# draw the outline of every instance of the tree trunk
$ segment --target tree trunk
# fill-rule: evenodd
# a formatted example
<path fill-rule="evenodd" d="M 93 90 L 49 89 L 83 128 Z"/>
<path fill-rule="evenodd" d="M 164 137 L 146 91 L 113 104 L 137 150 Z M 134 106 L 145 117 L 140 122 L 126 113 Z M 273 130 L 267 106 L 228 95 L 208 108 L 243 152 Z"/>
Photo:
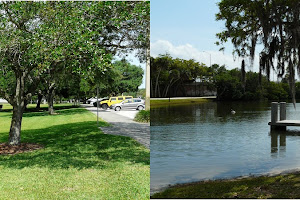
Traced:
<path fill-rule="evenodd" d="M 9 144 L 12 145 L 19 145 L 20 143 L 21 128 L 22 118 L 25 107 L 25 100 L 24 96 L 25 84 L 24 78 L 25 80 L 25 72 L 20 72 L 16 74 L 16 86 L 15 95 L 13 99 L 13 112 L 10 130 L 9 135 Z"/>
<path fill-rule="evenodd" d="M 38 99 L 36 107 L 36 110 L 40 110 L 40 106 L 43 96 L 40 90 L 38 94 Z"/>
<path fill-rule="evenodd" d="M 158 74 L 156 78 L 155 92 L 154 96 L 156 97 L 160 97 L 159 93 L 158 95 L 159 89 L 159 78 L 161 69 L 159 69 Z"/>
<path fill-rule="evenodd" d="M 12 145 L 19 145 L 20 143 L 20 138 L 21 128 L 22 118 L 25 106 L 23 101 L 20 105 L 14 105 L 13 110 L 13 112 L 11 124 L 9 136 L 9 144 Z"/>
<path fill-rule="evenodd" d="M 55 91 L 54 93 L 54 84 L 53 84 L 49 87 L 48 94 L 48 99 L 47 97 L 48 105 L 48 110 L 50 115 L 54 114 L 54 111 L 53 104 Z"/>

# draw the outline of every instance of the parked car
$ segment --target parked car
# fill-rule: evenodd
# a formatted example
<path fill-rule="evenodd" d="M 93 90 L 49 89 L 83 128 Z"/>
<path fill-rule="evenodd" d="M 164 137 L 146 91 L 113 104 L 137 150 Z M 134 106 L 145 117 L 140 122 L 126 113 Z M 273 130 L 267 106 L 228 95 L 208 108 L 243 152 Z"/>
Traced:
<path fill-rule="evenodd" d="M 87 104 L 92 104 L 97 101 L 97 98 L 93 97 L 91 99 L 90 97 L 87 101 L 86 100 Z"/>
<path fill-rule="evenodd" d="M 131 96 L 119 96 L 115 97 L 111 97 L 107 100 L 101 101 L 100 104 L 101 107 L 106 110 L 107 108 L 111 108 L 112 105 L 118 103 L 120 103 L 125 100 L 129 100 L 131 99 L 132 101 L 133 97 Z"/>
<path fill-rule="evenodd" d="M 115 104 L 110 107 L 116 111 L 120 111 L 122 109 L 132 109 L 141 110 L 145 109 L 145 101 L 143 99 L 139 98 L 132 98 L 134 99 L 129 99 L 125 100 L 120 103 Z"/>
<path fill-rule="evenodd" d="M 101 102 L 104 101 L 109 100 L 109 98 L 101 98 L 103 99 L 98 99 L 99 105 L 100 108 L 101 106 Z M 97 107 L 97 99 L 94 103 L 93 101 L 93 106 L 96 107 Z"/>

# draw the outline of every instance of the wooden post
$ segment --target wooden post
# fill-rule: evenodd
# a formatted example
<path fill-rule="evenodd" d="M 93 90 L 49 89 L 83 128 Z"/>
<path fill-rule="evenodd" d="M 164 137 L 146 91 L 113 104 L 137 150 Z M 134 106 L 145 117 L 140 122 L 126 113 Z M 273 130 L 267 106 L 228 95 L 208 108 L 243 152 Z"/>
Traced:
<path fill-rule="evenodd" d="M 98 114 L 99 110 L 99 104 L 98 100 L 99 92 L 99 85 L 97 85 L 97 105 L 96 103 L 97 107 L 97 127 L 99 127 L 99 112 Z"/>
<path fill-rule="evenodd" d="M 271 107 L 271 123 L 274 124 L 278 121 L 278 103 L 276 102 L 272 102 Z"/>
<path fill-rule="evenodd" d="M 272 102 L 271 107 L 271 131 L 276 129 L 275 123 L 278 121 L 278 103 L 276 102 Z"/>
<path fill-rule="evenodd" d="M 146 99 L 145 106 L 145 110 L 150 110 L 150 88 L 151 90 L 150 85 L 150 45 L 148 49 L 147 47 L 146 54 L 146 58 L 147 56 L 146 63 L 146 96 L 145 101 Z"/>
<path fill-rule="evenodd" d="M 285 120 L 286 120 L 286 102 L 280 102 L 280 121 Z"/>
<path fill-rule="evenodd" d="M 278 150 L 278 136 L 277 132 L 271 131 L 270 135 L 271 137 L 271 153 L 276 153 Z"/>

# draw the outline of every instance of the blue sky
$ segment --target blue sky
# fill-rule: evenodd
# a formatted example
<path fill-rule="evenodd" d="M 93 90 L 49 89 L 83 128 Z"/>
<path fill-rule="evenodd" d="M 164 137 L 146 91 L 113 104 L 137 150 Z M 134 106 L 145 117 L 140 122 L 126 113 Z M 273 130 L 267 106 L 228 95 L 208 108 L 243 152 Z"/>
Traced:
<path fill-rule="evenodd" d="M 232 53 L 232 47 L 231 43 L 226 44 L 224 53 L 219 51 L 219 47 L 214 44 L 217 40 L 216 33 L 223 31 L 225 28 L 224 21 L 215 21 L 215 15 L 218 11 L 217 4 L 220 0 L 151 0 L 151 30 L 151 56 L 155 57 L 161 54 L 169 53 L 172 57 L 176 57 L 184 59 L 194 59 L 200 63 L 204 63 L 209 66 L 210 60 L 210 56 L 212 64 L 216 63 L 222 65 L 224 64 L 229 69 L 240 67 L 241 59 L 237 58 L 234 60 Z M 258 56 L 256 56 L 253 68 L 247 67 L 253 71 L 258 71 Z"/>
<path fill-rule="evenodd" d="M 161 39 L 168 39 L 172 44 L 177 45 L 188 43 L 193 44 L 195 48 L 200 48 L 208 50 L 218 50 L 213 44 L 216 40 L 214 36 L 222 27 L 222 23 L 215 21 L 215 14 L 218 10 L 216 5 L 217 1 L 211 0 L 160 0 L 151 0 L 151 41 L 155 41 Z"/>

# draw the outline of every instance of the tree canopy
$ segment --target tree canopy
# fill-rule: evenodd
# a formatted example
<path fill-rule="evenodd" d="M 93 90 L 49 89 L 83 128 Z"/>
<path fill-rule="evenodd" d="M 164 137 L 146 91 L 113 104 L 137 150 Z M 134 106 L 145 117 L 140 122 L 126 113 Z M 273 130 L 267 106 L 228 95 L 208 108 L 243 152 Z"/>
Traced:
<path fill-rule="evenodd" d="M 168 97 L 170 89 L 172 87 L 175 91 L 180 90 L 183 84 L 186 83 L 195 81 L 198 78 L 203 79 L 201 80 L 206 82 L 207 78 L 212 78 L 212 68 L 209 68 L 202 63 L 197 62 L 193 59 L 189 60 L 179 59 L 180 58 L 173 59 L 170 55 L 167 54 L 158 56 L 157 58 L 151 58 L 151 80 L 150 78 L 151 84 L 151 97 Z"/>
<path fill-rule="evenodd" d="M 269 79 L 271 68 L 277 73 L 279 77 L 283 77 L 287 72 L 289 75 L 289 82 L 294 102 L 295 104 L 295 73 L 296 71 L 300 72 L 300 53 L 299 49 L 300 45 L 300 17 L 300 2 L 295 0 L 289 0 L 285 1 L 281 0 L 221 0 L 218 4 L 220 12 L 216 14 L 216 20 L 225 20 L 225 25 L 226 29 L 223 32 L 216 34 L 220 41 L 216 44 L 222 44 L 230 40 L 234 46 L 234 54 L 240 57 L 250 57 L 253 61 L 257 44 L 263 44 L 263 49 L 260 53 L 260 73 L 264 72 Z"/>
<path fill-rule="evenodd" d="M 10 144 L 19 144 L 21 127 L 22 116 L 27 102 L 38 87 L 39 81 L 47 79 L 49 83 L 49 90 L 52 85 L 57 83 L 58 75 L 64 73 L 76 73 L 83 77 L 92 76 L 93 72 L 102 72 L 108 69 L 112 68 L 111 62 L 114 55 L 120 55 L 135 50 L 140 60 L 145 60 L 146 50 L 149 46 L 149 29 L 150 21 L 149 2 L 144 1 L 136 2 L 117 1 L 81 2 L 53 2 L 0 2 L 0 59 L 1 73 L 0 80 L 0 96 L 4 97 L 13 107 L 13 114 L 10 132 Z"/>

